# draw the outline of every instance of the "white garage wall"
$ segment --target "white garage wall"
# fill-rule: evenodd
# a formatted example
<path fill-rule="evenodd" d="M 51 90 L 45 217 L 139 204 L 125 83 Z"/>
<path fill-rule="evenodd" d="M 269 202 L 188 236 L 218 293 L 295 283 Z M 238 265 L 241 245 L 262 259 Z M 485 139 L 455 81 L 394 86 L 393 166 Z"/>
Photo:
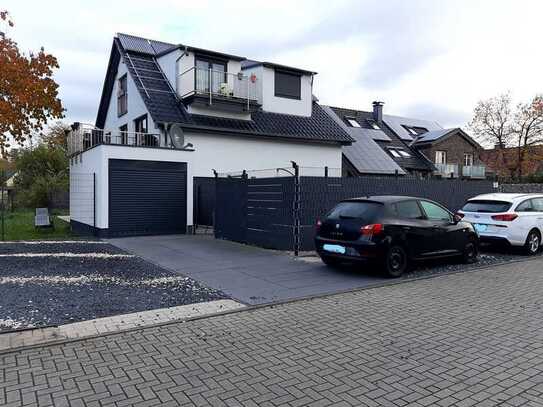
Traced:
<path fill-rule="evenodd" d="M 187 151 L 121 146 L 101 145 L 82 153 L 71 167 L 71 182 L 80 174 L 89 174 L 96 173 L 96 227 L 106 229 L 109 224 L 108 215 L 109 211 L 108 202 L 108 159 L 120 159 L 183 162 L 187 162 L 187 225 L 193 225 L 193 177 L 213 177 L 213 168 L 220 172 L 237 172 L 243 170 L 256 170 L 276 168 L 291 168 L 291 159 L 302 167 L 341 168 L 341 147 L 337 145 L 328 145 L 303 142 L 289 142 L 282 140 L 267 140 L 225 135 L 187 133 L 186 142 L 192 143 L 195 151 Z M 70 209 L 74 220 L 92 225 L 88 219 L 79 215 L 85 209 L 75 200 Z"/>
<path fill-rule="evenodd" d="M 195 149 L 193 165 L 193 175 L 207 177 L 212 176 L 212 169 L 222 172 L 231 172 L 245 170 L 254 170 L 284 167 L 291 167 L 291 161 L 295 161 L 300 167 L 341 168 L 341 146 L 311 143 L 306 141 L 302 142 L 296 142 L 281 140 L 262 139 L 247 137 L 237 137 L 230 135 L 224 135 L 193 133 L 186 133 L 186 141 L 192 143 Z"/>

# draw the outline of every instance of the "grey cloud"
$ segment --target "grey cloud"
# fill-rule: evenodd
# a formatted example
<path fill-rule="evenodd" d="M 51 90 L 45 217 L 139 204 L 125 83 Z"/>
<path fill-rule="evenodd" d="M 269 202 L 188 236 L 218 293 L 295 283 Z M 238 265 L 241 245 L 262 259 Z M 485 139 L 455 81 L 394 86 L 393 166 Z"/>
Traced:
<path fill-rule="evenodd" d="M 435 121 L 437 122 L 446 128 L 451 127 L 464 127 L 471 117 L 471 114 L 468 112 L 450 109 L 446 107 L 435 104 L 418 103 L 410 105 L 403 111 L 401 115 Z"/>

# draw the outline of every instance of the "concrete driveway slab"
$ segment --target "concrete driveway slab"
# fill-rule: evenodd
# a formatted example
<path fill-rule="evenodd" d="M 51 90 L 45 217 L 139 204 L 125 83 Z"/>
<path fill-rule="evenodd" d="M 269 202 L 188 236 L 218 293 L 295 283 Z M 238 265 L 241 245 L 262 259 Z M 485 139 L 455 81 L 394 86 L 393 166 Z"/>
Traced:
<path fill-rule="evenodd" d="M 160 266 L 193 278 L 207 285 L 221 290 L 235 299 L 247 304 L 260 304 L 346 290 L 371 285 L 386 280 L 378 276 L 352 270 L 332 269 L 319 262 L 306 262 L 283 253 L 249 246 L 228 241 L 215 239 L 208 235 L 170 235 L 166 236 L 150 236 L 110 239 L 109 242 L 122 249 L 142 257 Z"/>

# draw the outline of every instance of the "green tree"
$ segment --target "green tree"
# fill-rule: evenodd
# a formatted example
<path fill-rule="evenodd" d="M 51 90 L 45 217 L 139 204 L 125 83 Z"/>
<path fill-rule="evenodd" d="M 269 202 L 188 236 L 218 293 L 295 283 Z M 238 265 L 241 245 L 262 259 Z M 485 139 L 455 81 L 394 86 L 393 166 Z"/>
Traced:
<path fill-rule="evenodd" d="M 14 153 L 14 161 L 17 172 L 15 179 L 15 185 L 18 191 L 17 198 L 19 205 L 29 207 L 49 207 L 51 203 L 51 198 L 55 193 L 67 190 L 69 185 L 69 166 L 68 159 L 63 149 L 58 147 L 49 148 L 46 144 L 41 144 L 33 149 L 25 148 Z"/>

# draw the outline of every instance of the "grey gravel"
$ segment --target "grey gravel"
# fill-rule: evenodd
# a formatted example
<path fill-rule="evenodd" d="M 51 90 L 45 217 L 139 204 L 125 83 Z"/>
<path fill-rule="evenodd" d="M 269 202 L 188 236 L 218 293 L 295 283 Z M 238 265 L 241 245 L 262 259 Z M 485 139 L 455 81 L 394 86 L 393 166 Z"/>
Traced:
<path fill-rule="evenodd" d="M 227 298 L 222 292 L 205 286 L 190 278 L 165 270 L 106 243 L 79 243 L 38 244 L 0 243 L 0 255 L 32 253 L 52 253 L 56 256 L 69 252 L 72 257 L 55 257 L 51 256 L 29 257 L 0 257 L 0 331 L 47 325 L 55 325 L 121 314 Z M 103 255 L 124 255 L 124 257 L 105 258 L 101 257 L 76 257 L 80 253 Z"/>

